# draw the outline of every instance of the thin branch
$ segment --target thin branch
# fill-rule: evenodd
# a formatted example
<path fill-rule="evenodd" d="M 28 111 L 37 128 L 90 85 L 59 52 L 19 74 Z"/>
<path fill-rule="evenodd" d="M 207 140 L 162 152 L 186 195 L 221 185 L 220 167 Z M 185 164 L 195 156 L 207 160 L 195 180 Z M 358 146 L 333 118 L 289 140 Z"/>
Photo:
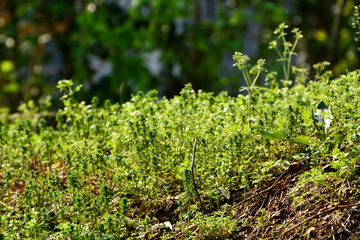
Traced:
<path fill-rule="evenodd" d="M 198 139 L 199 138 L 195 137 L 193 153 L 192 163 L 191 168 L 192 178 L 194 189 L 197 195 L 198 200 L 200 204 L 200 206 L 203 212 L 204 212 L 204 210 L 201 200 L 201 198 L 198 192 L 197 187 L 195 180 L 195 176 L 194 167 L 195 159 L 196 147 Z"/>
<path fill-rule="evenodd" d="M 360 206 L 360 203 L 356 203 L 358 204 L 341 205 L 337 206 L 331 208 L 326 211 L 322 212 L 312 216 L 301 222 L 292 227 L 281 234 L 282 235 L 283 235 L 306 223 L 313 219 L 322 215 L 325 214 L 329 213 L 337 209 L 346 208 L 357 206 Z"/>
<path fill-rule="evenodd" d="M 268 188 L 264 190 L 259 193 L 252 196 L 244 200 L 239 203 L 238 203 L 235 205 L 231 207 L 234 208 L 250 200 L 259 196 L 272 190 L 277 183 L 283 176 L 286 172 L 285 170 L 272 185 Z"/>

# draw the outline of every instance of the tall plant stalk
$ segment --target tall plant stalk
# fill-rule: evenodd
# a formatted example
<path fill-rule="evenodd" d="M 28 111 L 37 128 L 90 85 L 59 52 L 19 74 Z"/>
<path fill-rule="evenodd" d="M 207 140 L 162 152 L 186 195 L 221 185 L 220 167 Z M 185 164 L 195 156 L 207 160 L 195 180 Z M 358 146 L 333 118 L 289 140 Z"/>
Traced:
<path fill-rule="evenodd" d="M 260 59 L 258 60 L 256 65 L 251 68 L 249 72 L 248 67 L 248 66 L 247 62 L 251 59 L 247 56 L 240 52 L 235 52 L 234 56 L 233 54 L 233 59 L 235 60 L 235 64 L 232 66 L 236 66 L 242 71 L 244 79 L 245 79 L 246 87 L 240 87 L 240 92 L 247 88 L 249 95 L 248 94 L 249 100 L 248 106 L 249 110 L 249 117 L 248 122 L 250 130 L 251 128 L 251 122 L 252 118 L 251 111 L 251 96 L 252 90 L 257 87 L 255 87 L 256 82 L 261 72 L 261 71 L 265 71 L 267 70 L 263 67 L 265 63 L 265 59 Z M 255 75 L 254 79 L 251 79 L 250 74 Z"/>
<path fill-rule="evenodd" d="M 281 53 L 277 45 L 277 41 L 275 40 L 270 42 L 269 44 L 269 48 L 271 49 L 275 49 L 279 57 L 278 61 L 281 61 L 283 64 L 283 69 L 284 73 L 285 81 L 289 81 L 290 77 L 290 71 L 292 56 L 297 54 L 294 52 L 296 45 L 297 47 L 298 42 L 303 36 L 298 28 L 294 28 L 291 32 L 294 33 L 295 39 L 295 41 L 293 45 L 292 43 L 287 41 L 285 37 L 288 33 L 285 33 L 285 29 L 289 27 L 285 23 L 281 23 L 278 28 L 274 31 L 274 34 L 278 35 L 278 38 L 281 39 L 283 47 L 283 51 Z"/>

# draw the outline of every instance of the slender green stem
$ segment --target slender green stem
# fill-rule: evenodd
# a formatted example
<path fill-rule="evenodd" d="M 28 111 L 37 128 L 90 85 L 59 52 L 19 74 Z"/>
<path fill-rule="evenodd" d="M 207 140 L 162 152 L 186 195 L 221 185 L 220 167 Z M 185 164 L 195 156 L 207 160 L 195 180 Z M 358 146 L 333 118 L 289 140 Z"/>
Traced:
<path fill-rule="evenodd" d="M 259 76 L 261 71 L 259 70 L 251 86 L 251 88 L 254 87 L 257 80 Z"/>
<path fill-rule="evenodd" d="M 285 55 L 283 56 L 280 51 L 276 48 L 275 49 L 279 56 L 282 62 L 284 74 L 285 78 L 286 76 L 286 71 L 287 73 L 286 69 L 284 61 L 285 61 Z"/>
<path fill-rule="evenodd" d="M 250 81 L 248 79 L 244 68 L 241 68 L 241 70 L 243 74 L 243 76 L 245 80 L 247 86 L 249 87 L 250 86 L 248 81 Z"/>
<path fill-rule="evenodd" d="M 295 42 L 290 52 L 289 53 L 288 63 L 287 70 L 287 76 L 286 80 L 289 80 L 290 70 L 291 61 L 292 55 L 298 42 L 298 38 L 296 38 Z"/>
<path fill-rule="evenodd" d="M 251 128 L 251 98 L 252 90 L 254 87 L 259 76 L 261 71 L 264 70 L 263 65 L 265 64 L 265 60 L 264 59 L 260 59 L 257 61 L 257 65 L 252 67 L 250 71 L 248 69 L 246 63 L 249 59 L 249 57 L 239 52 L 235 52 L 235 54 L 232 58 L 237 62 L 232 66 L 238 66 L 238 67 L 242 72 L 249 94 L 249 101 L 248 105 L 249 109 L 249 128 Z M 250 76 L 250 72 L 253 75 L 255 71 L 257 71 L 256 76 L 253 80 Z"/>
<path fill-rule="evenodd" d="M 251 129 L 251 88 L 248 89 L 249 93 L 249 117 L 248 121 L 249 125 L 249 129 Z"/>
<path fill-rule="evenodd" d="M 299 38 L 296 38 L 295 42 L 291 50 L 292 54 L 293 53 L 298 42 Z"/>
<path fill-rule="evenodd" d="M 286 80 L 288 81 L 289 80 L 290 72 L 291 59 L 292 51 L 291 53 L 290 51 L 288 60 L 287 73 Z"/>
<path fill-rule="evenodd" d="M 285 60 L 287 56 L 288 53 L 289 55 L 289 50 L 287 44 L 286 45 L 286 40 L 284 34 L 282 34 L 282 38 L 284 45 L 284 49 L 283 60 L 284 58 L 283 66 L 284 70 L 285 80 L 288 80 L 289 76 L 288 72 L 289 68 L 289 66 L 286 70 L 286 65 Z M 288 62 L 289 64 L 289 61 Z"/>
<path fill-rule="evenodd" d="M 282 58 L 283 60 L 283 57 L 279 50 L 276 48 L 275 49 L 278 54 L 281 60 Z"/>
<path fill-rule="evenodd" d="M 332 203 L 320 195 L 317 194 L 311 191 L 307 191 L 307 190 L 305 191 L 309 194 L 312 194 L 321 199 L 332 206 L 333 206 Z"/>
<path fill-rule="evenodd" d="M 251 85 L 251 78 L 249 74 L 249 72 L 246 68 L 245 70 L 245 74 L 247 75 L 247 86 L 250 87 Z"/>

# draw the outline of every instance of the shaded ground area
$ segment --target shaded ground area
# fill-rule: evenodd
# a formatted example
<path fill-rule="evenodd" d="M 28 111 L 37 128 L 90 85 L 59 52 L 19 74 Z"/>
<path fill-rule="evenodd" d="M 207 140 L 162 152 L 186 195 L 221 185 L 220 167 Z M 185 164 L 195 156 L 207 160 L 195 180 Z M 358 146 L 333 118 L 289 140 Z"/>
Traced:
<path fill-rule="evenodd" d="M 317 200 L 314 196 L 310 196 L 295 206 L 290 192 L 297 180 L 298 173 L 286 173 L 280 181 L 275 185 L 271 191 L 246 204 L 245 211 L 239 211 L 237 218 L 240 222 L 248 219 L 249 225 L 239 225 L 238 232 L 233 238 L 240 239 L 300 239 L 359 239 L 360 235 L 359 218 L 360 220 L 360 204 L 355 200 L 350 203 L 338 203 L 334 207 L 322 200 Z"/>
<path fill-rule="evenodd" d="M 243 198 L 243 192 L 238 192 L 232 193 L 234 199 L 227 203 L 222 203 L 233 207 L 228 210 L 226 214 L 237 220 L 236 230 L 227 239 L 334 239 L 338 240 L 345 239 L 353 240 L 360 239 L 360 206 L 359 197 L 354 197 L 350 190 L 343 197 L 349 201 L 343 202 L 336 202 L 332 205 L 323 200 L 318 196 L 323 196 L 328 193 L 326 189 L 319 189 L 319 192 L 304 198 L 295 207 L 291 191 L 295 186 L 298 180 L 297 179 L 302 170 L 299 171 L 284 171 L 270 187 L 247 193 L 246 201 Z M 154 224 L 152 229 L 155 234 L 150 237 L 152 239 L 158 239 L 163 238 L 166 232 L 169 234 L 167 239 L 188 239 L 188 235 L 178 227 L 173 227 L 179 219 L 176 211 L 177 207 L 178 197 L 169 198 L 159 206 L 149 209 L 151 216 L 160 221 Z M 205 237 L 197 234 L 197 226 L 194 224 L 190 224 L 187 233 L 191 235 L 190 239 L 221 239 L 217 238 Z M 351 189 L 350 183 L 345 182 L 342 189 Z"/>

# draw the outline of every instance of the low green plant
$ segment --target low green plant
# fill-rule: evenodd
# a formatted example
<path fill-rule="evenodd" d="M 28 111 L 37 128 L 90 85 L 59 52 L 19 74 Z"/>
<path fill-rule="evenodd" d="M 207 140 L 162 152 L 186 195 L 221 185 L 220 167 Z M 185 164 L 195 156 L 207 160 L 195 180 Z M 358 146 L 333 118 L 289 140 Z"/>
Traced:
<path fill-rule="evenodd" d="M 247 86 L 246 88 L 248 91 L 248 97 L 249 101 L 248 103 L 249 119 L 248 117 L 249 124 L 249 128 L 251 128 L 251 121 L 253 121 L 251 114 L 251 96 L 252 90 L 256 88 L 255 84 L 262 71 L 266 71 L 267 70 L 263 67 L 265 63 L 265 59 L 260 59 L 258 60 L 256 65 L 254 65 L 249 71 L 248 69 L 249 65 L 246 63 L 251 59 L 247 56 L 240 52 L 236 52 L 233 56 L 235 63 L 233 66 L 236 66 L 242 71 L 245 82 Z M 250 74 L 254 75 L 256 76 L 252 79 L 250 76 Z M 245 89 L 243 86 L 240 90 L 241 91 Z"/>
<path fill-rule="evenodd" d="M 313 65 L 313 67 L 316 71 L 316 73 L 314 81 L 320 81 L 320 80 L 324 81 L 328 81 L 332 75 L 332 72 L 330 71 L 325 71 L 325 67 L 329 65 L 330 65 L 330 63 L 326 61 L 325 61 Z"/>
<path fill-rule="evenodd" d="M 156 91 L 142 92 L 132 96 L 132 100 L 121 105 L 106 102 L 100 107 L 98 98 L 94 97 L 90 103 L 76 101 L 75 97 L 81 86 L 74 88 L 71 80 L 61 80 L 57 86 L 63 94 L 64 109 L 60 109 L 56 115 L 57 127 L 50 126 L 44 117 L 36 118 L 37 112 L 46 111 L 49 103 L 40 108 L 41 103 L 27 102 L 18 107 L 22 114 L 4 114 L 0 119 L 0 154 L 1 158 L 0 189 L 0 233 L 3 238 L 40 239 L 52 238 L 71 239 L 126 239 L 160 237 L 187 237 L 215 239 L 234 238 L 236 229 L 236 218 L 228 213 L 247 214 L 249 197 L 253 192 L 269 186 L 281 173 L 294 167 L 300 174 L 290 195 L 293 199 L 294 211 L 297 215 L 306 209 L 324 205 L 336 206 L 340 203 L 353 203 L 359 196 L 359 167 L 360 139 L 358 123 L 360 116 L 360 93 L 359 70 L 347 73 L 329 82 L 325 69 L 326 63 L 317 64 L 317 79 L 306 84 L 306 72 L 293 67 L 294 72 L 302 83 L 290 88 L 279 88 L 276 82 L 276 73 L 271 73 L 266 77 L 272 87 L 253 89 L 266 61 L 261 60 L 248 71 L 249 58 L 241 53 L 234 53 L 236 64 L 243 73 L 249 92 L 248 96 L 229 97 L 225 92 L 218 95 L 194 90 L 190 84 L 186 85 L 179 95 L 171 99 L 159 99 Z M 245 229 L 258 224 L 260 237 L 267 238 L 266 227 L 286 231 L 286 222 L 279 225 L 271 220 L 264 198 L 260 216 L 240 221 Z M 204 207 L 200 214 L 192 179 L 191 167 L 196 171 L 196 184 Z M 232 208 L 228 211 L 223 207 L 240 199 L 245 200 L 244 208 Z M 199 137 L 200 146 L 196 152 L 196 161 L 192 161 L 195 135 Z M 157 226 L 171 223 L 172 231 L 169 227 L 158 230 Z M 250 123 L 252 110 L 256 113 L 257 120 Z"/>
<path fill-rule="evenodd" d="M 357 123 L 360 115 L 360 84 L 357 80 L 359 71 L 354 71 L 331 81 L 310 81 L 308 85 L 299 84 L 291 88 L 261 88 L 254 92 L 256 104 L 251 106 L 258 116 L 251 129 L 258 134 L 248 134 L 250 129 L 241 127 L 248 124 L 248 97 L 241 95 L 233 99 L 225 93 L 217 95 L 194 90 L 188 84 L 176 98 L 159 100 L 155 91 L 145 94 L 140 92 L 132 97 L 132 101 L 122 105 L 107 103 L 102 107 L 98 105 L 96 97 L 90 104 L 76 101 L 70 90 L 70 81 L 58 83 L 64 88 L 66 107 L 58 113 L 58 124 L 56 128 L 48 125 L 45 119 L 32 118 L 40 109 L 32 103 L 23 105 L 22 110 L 34 112 L 25 116 L 14 115 L 12 119 L 0 119 L 2 170 L 4 174 L 0 175 L 1 213 L 0 230 L 6 239 L 15 238 L 20 231 L 22 239 L 55 237 L 62 238 L 111 238 L 148 237 L 157 234 L 152 225 L 159 224 L 148 213 L 156 208 L 168 208 L 169 198 L 177 198 L 177 207 L 172 214 L 172 227 L 182 231 L 183 237 L 195 235 L 230 239 L 235 231 L 233 218 L 224 211 L 216 213 L 226 201 L 231 201 L 235 193 L 247 199 L 253 189 L 264 187 L 289 166 L 290 162 L 303 162 L 312 171 L 304 171 L 292 193 L 297 214 L 308 207 L 309 198 L 334 206 L 339 202 L 351 201 L 349 197 L 357 197 L 356 189 L 360 183 L 358 175 L 359 136 Z M 194 139 L 197 135 L 201 144 L 196 152 L 196 182 L 207 214 L 200 214 L 191 180 L 191 170 Z M 264 218 L 260 218 L 264 230 L 270 223 Z M 322 164 L 327 162 L 331 170 L 322 169 Z M 245 206 L 229 212 L 247 210 Z M 248 225 L 257 224 L 254 219 L 249 221 Z M 172 231 L 166 231 L 162 235 L 172 235 Z M 23 231 L 13 226 L 25 226 Z M 321 100 L 325 101 L 331 108 L 324 105 Z M 324 122 L 327 118 L 332 120 L 328 123 Z M 191 228 L 195 224 L 198 230 Z"/>
<path fill-rule="evenodd" d="M 306 68 L 299 68 L 295 66 L 292 66 L 292 72 L 295 76 L 295 81 L 298 85 L 299 84 L 305 85 L 308 79 L 309 72 L 308 71 Z"/>
<path fill-rule="evenodd" d="M 236 229 L 236 220 L 229 217 L 231 216 L 226 216 L 221 212 L 217 212 L 212 215 L 204 215 L 201 213 L 197 213 L 191 221 L 197 228 L 196 232 L 197 236 L 203 239 L 225 239 L 230 237 Z"/>
<path fill-rule="evenodd" d="M 279 36 L 277 37 L 282 44 L 283 48 L 282 51 L 278 48 L 279 45 L 277 40 L 274 40 L 269 43 L 269 48 L 271 49 L 275 49 L 279 57 L 278 61 L 282 62 L 284 75 L 285 79 L 284 80 L 284 85 L 287 86 L 291 85 L 290 76 L 290 70 L 292 58 L 293 55 L 298 55 L 294 52 L 299 40 L 303 38 L 303 36 L 298 28 L 294 28 L 291 32 L 294 33 L 295 40 L 294 43 L 289 42 L 286 38 L 287 32 L 286 34 L 285 29 L 289 26 L 284 23 L 281 23 L 278 28 L 273 33 Z"/>
<path fill-rule="evenodd" d="M 258 222 L 257 225 L 261 230 L 261 238 L 259 239 L 263 239 L 264 237 L 264 227 L 265 223 L 272 225 L 274 224 L 269 220 L 269 218 L 268 217 L 265 209 L 260 209 L 260 213 L 262 213 L 262 216 L 256 217 L 256 221 Z"/>

